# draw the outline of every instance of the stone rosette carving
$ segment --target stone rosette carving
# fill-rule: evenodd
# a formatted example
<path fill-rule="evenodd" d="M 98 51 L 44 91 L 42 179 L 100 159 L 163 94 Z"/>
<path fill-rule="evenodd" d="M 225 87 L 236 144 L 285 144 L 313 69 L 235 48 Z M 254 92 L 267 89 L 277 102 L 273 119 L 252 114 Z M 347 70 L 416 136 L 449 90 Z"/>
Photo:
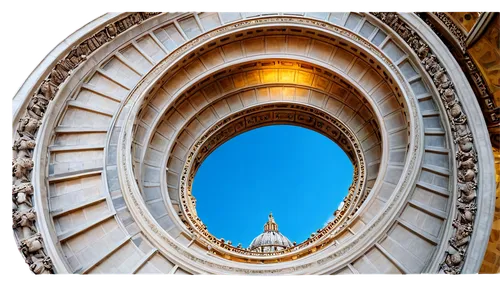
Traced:
<path fill-rule="evenodd" d="M 43 240 L 36 227 L 36 213 L 33 207 L 32 197 L 34 193 L 32 184 L 30 183 L 32 170 L 34 166 L 32 156 L 35 145 L 37 132 L 42 123 L 43 118 L 51 101 L 56 95 L 60 87 L 77 67 L 81 65 L 92 53 L 115 37 L 133 26 L 161 13 L 159 12 L 136 12 L 108 25 L 71 49 L 65 57 L 57 62 L 46 79 L 40 85 L 29 101 L 24 115 L 18 122 L 16 135 L 14 135 L 12 167 L 13 185 L 12 189 L 13 211 L 12 215 L 14 234 L 19 243 L 19 248 L 31 270 L 36 274 L 54 273 L 54 268 L 51 260 L 44 251 Z"/>
<path fill-rule="evenodd" d="M 371 13 L 394 30 L 414 51 L 420 59 L 422 64 L 429 75 L 438 91 L 443 104 L 447 112 L 456 148 L 456 154 L 458 181 L 458 200 L 456 204 L 457 215 L 452 224 L 456 231 L 449 241 L 449 245 L 442 263 L 440 265 L 440 273 L 459 274 L 463 266 L 474 223 L 476 208 L 475 201 L 478 189 L 477 182 L 477 158 L 472 134 L 467 123 L 467 118 L 462 109 L 453 84 L 450 80 L 445 69 L 434 54 L 419 35 L 395 13 L 379 12 Z"/>

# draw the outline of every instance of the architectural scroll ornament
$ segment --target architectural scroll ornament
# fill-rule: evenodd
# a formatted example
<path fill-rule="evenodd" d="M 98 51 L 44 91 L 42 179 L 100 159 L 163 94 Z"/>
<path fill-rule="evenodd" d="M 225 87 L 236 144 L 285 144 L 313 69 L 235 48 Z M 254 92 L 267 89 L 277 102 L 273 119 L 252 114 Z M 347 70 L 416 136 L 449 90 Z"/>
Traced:
<path fill-rule="evenodd" d="M 461 30 L 449 17 L 446 13 L 436 12 L 434 14 L 457 40 L 460 44 L 460 49 L 462 53 L 460 60 L 462 62 L 464 70 L 468 76 L 468 79 L 476 90 L 477 98 L 478 102 L 481 103 L 482 111 L 489 128 L 491 128 L 500 125 L 500 117 L 498 114 L 498 109 L 495 103 L 492 92 L 488 87 L 486 80 L 469 53 L 465 43 L 466 37 Z M 423 19 L 428 26 L 439 36 L 441 36 L 441 34 L 431 22 L 426 15 L 428 13 L 416 13 L 419 17 Z M 494 146 L 500 146 L 500 135 L 494 132 L 490 132 L 490 140 Z M 446 40 L 446 38 L 442 37 L 441 38 Z"/>
<path fill-rule="evenodd" d="M 13 189 L 12 187 L 13 213 L 12 217 L 14 233 L 19 242 L 19 248 L 31 270 L 36 274 L 54 273 L 52 261 L 44 251 L 42 238 L 36 227 L 36 213 L 33 207 L 32 198 L 34 191 L 31 182 L 31 171 L 35 165 L 32 158 L 37 132 L 42 122 L 43 117 L 51 101 L 55 96 L 63 82 L 70 76 L 71 72 L 86 60 L 89 55 L 118 35 L 133 26 L 160 13 L 138 12 L 109 24 L 103 29 L 83 41 L 71 50 L 66 57 L 60 60 L 53 68 L 49 75 L 38 88 L 28 104 L 25 115 L 20 120 L 17 127 L 17 133 L 13 146 L 14 155 L 12 161 Z"/>
<path fill-rule="evenodd" d="M 443 104 L 447 111 L 450 124 L 453 134 L 453 141 L 456 145 L 456 154 L 458 181 L 458 200 L 456 204 L 457 215 L 453 221 L 455 232 L 449 241 L 449 245 L 444 258 L 440 266 L 440 273 L 459 274 L 463 266 L 474 223 L 476 209 L 477 175 L 477 157 L 471 132 L 467 123 L 467 118 L 462 109 L 453 84 L 450 80 L 445 69 L 420 36 L 395 13 L 378 12 L 372 14 L 384 22 L 406 41 L 419 57 L 423 66 L 432 79 L 438 91 Z"/>
<path fill-rule="evenodd" d="M 433 14 L 444 24 L 459 43 L 461 48 L 462 52 L 466 52 L 466 38 L 467 40 L 466 34 L 465 36 L 463 32 L 453 21 L 446 13 L 440 12 L 434 12 L 431 14 Z"/>

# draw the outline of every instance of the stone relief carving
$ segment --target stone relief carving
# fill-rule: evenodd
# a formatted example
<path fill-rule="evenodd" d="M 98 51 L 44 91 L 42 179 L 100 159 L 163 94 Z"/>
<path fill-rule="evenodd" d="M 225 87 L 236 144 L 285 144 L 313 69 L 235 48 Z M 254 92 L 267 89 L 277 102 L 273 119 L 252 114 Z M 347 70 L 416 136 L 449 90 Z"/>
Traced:
<path fill-rule="evenodd" d="M 16 158 L 18 159 L 13 159 L 12 164 L 12 168 L 13 176 L 15 179 L 15 183 L 16 185 L 21 183 L 28 182 L 29 180 L 28 176 L 34 165 L 34 163 L 31 159 L 27 158 Z"/>
<path fill-rule="evenodd" d="M 43 251 L 43 244 L 41 235 L 37 233 L 31 237 L 20 242 L 20 250 L 26 258 L 26 263 L 28 263 L 31 270 L 36 274 L 48 274 L 52 273 L 52 268 L 53 268 L 51 260 Z"/>
<path fill-rule="evenodd" d="M 114 24 L 115 23 L 111 23 L 106 26 L 105 30 L 109 38 L 112 39 L 118 34 L 116 27 Z"/>
<path fill-rule="evenodd" d="M 53 266 L 52 262 L 50 258 L 44 254 L 42 255 L 44 256 L 38 255 L 31 255 L 25 260 L 27 264 L 28 264 L 31 271 L 36 274 L 53 274 Z"/>
<path fill-rule="evenodd" d="M 22 253 L 23 253 L 27 256 L 30 254 L 35 254 L 33 255 L 39 254 L 42 250 L 43 246 L 42 241 L 40 234 L 36 234 L 36 235 L 22 241 L 21 240 L 20 246 Z"/>
<path fill-rule="evenodd" d="M 43 241 L 35 226 L 36 214 L 33 208 L 32 198 L 34 191 L 30 179 L 34 163 L 32 159 L 32 152 L 36 145 L 36 133 L 42 123 L 42 119 L 51 101 L 56 94 L 60 86 L 80 64 L 84 62 L 91 53 L 128 28 L 160 13 L 140 13 L 132 13 L 126 17 L 108 25 L 72 49 L 65 58 L 61 60 L 55 65 L 47 79 L 42 82 L 28 104 L 26 114 L 20 120 L 17 127 L 17 137 L 14 141 L 12 148 L 15 152 L 12 162 L 13 188 L 12 192 L 13 208 L 13 226 L 15 234 L 20 241 L 19 248 L 30 268 L 35 274 L 53 273 L 53 263 L 43 250 Z"/>
<path fill-rule="evenodd" d="M 31 100 L 29 103 L 28 108 L 28 113 L 33 117 L 38 119 L 43 117 L 44 113 L 45 113 L 49 103 L 49 100 L 39 94 L 36 94 Z"/>
<path fill-rule="evenodd" d="M 449 242 L 449 246 L 446 252 L 444 260 L 440 265 L 440 272 L 452 274 L 459 274 L 462 268 L 468 245 L 473 229 L 474 216 L 476 210 L 475 199 L 477 195 L 477 158 L 474 147 L 472 134 L 467 123 L 467 117 L 463 112 L 453 85 L 446 74 L 446 70 L 442 66 L 437 58 L 423 42 L 421 38 L 414 32 L 400 32 L 412 29 L 402 20 L 397 20 L 395 13 L 377 12 L 378 13 L 371 13 L 396 31 L 412 48 L 420 58 L 422 64 L 432 79 L 440 94 L 443 104 L 447 111 L 457 151 L 456 156 L 458 172 L 458 182 L 459 198 L 456 206 L 457 210 L 457 216 L 453 222 L 453 226 L 456 230 Z"/>
<path fill-rule="evenodd" d="M 13 219 L 13 228 L 22 228 L 23 233 L 25 237 L 29 236 L 30 232 L 29 231 L 37 232 L 35 227 L 34 224 L 36 218 L 36 214 L 34 210 L 33 209 L 29 209 L 27 210 L 19 210 L 13 213 L 12 217 Z"/>
<path fill-rule="evenodd" d="M 30 139 L 34 139 L 35 138 L 35 134 L 41 124 L 41 121 L 28 115 L 27 115 L 20 119 L 17 131 L 19 135 Z"/>
<path fill-rule="evenodd" d="M 14 204 L 13 207 L 14 210 L 18 209 L 19 207 L 20 206 L 24 204 L 28 206 L 28 207 L 32 207 L 31 196 L 32 196 L 34 191 L 32 186 L 31 183 L 21 183 L 21 184 L 13 186 L 12 193 L 12 199 Z"/>
<path fill-rule="evenodd" d="M 35 142 L 30 135 L 30 137 L 26 137 L 22 136 L 14 142 L 13 150 L 17 152 L 16 157 L 12 161 L 12 172 L 14 180 L 14 184 L 17 185 L 28 182 L 29 180 L 29 174 L 35 163 L 31 160 L 32 152 L 35 146 Z M 27 134 L 31 135 L 31 132 L 27 132 Z M 26 130 L 30 130 L 30 128 L 26 128 Z"/>
<path fill-rule="evenodd" d="M 438 12 L 432 12 L 443 24 L 454 37 L 460 45 L 461 58 L 458 60 L 464 63 L 462 69 L 466 69 L 469 76 L 469 80 L 474 84 L 472 84 L 476 91 L 477 99 L 481 104 L 484 116 L 489 128 L 497 128 L 498 124 L 500 124 L 500 117 L 498 114 L 499 110 L 495 103 L 493 91 L 488 88 L 487 80 L 484 77 L 482 73 L 472 58 L 465 44 L 466 40 L 466 37 L 462 31 L 446 13 Z M 427 25 L 440 37 L 445 40 L 429 19 L 427 15 L 429 13 L 415 13 L 424 20 Z M 494 146 L 500 146 L 500 136 L 495 132 L 490 132 L 490 140 Z"/>
<path fill-rule="evenodd" d="M 32 154 L 31 154 L 36 145 L 35 140 L 23 136 L 15 140 L 15 141 L 13 145 L 13 150 L 17 152 L 17 158 L 31 158 Z"/>
<path fill-rule="evenodd" d="M 443 23 L 449 30 L 454 36 L 457 41 L 458 41 L 463 52 L 465 52 L 466 48 L 466 40 L 467 38 L 459 27 L 450 19 L 446 13 L 440 12 L 434 12 L 431 14 L 433 14 L 438 17 L 437 18 L 443 22 Z"/>
<path fill-rule="evenodd" d="M 47 80 L 43 82 L 40 88 L 40 92 L 43 96 L 45 98 L 49 100 L 52 100 L 56 93 L 58 89 L 58 87 L 52 84 L 50 81 Z"/>

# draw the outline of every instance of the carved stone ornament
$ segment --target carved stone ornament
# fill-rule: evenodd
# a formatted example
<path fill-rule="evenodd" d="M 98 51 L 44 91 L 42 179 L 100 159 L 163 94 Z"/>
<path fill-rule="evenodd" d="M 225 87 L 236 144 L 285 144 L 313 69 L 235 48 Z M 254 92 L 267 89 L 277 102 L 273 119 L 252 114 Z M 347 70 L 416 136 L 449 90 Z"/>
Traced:
<path fill-rule="evenodd" d="M 36 214 L 34 210 L 32 209 L 28 209 L 30 210 L 23 210 L 14 212 L 12 216 L 13 220 L 13 228 L 19 228 L 28 229 L 34 232 L 36 232 L 36 227 L 35 229 L 34 223 L 36 219 Z"/>
<path fill-rule="evenodd" d="M 41 124 L 41 122 L 38 118 L 34 118 L 29 115 L 27 115 L 22 118 L 21 118 L 18 126 L 17 131 L 20 136 L 24 136 L 33 139 L 35 138 L 35 134 Z"/>
<path fill-rule="evenodd" d="M 36 94 L 31 100 L 29 103 L 28 108 L 28 113 L 34 118 L 35 118 L 39 119 L 43 117 L 44 113 L 45 113 L 49 103 L 49 100 L 44 97 L 45 96 L 40 96 L 40 94 Z"/>
<path fill-rule="evenodd" d="M 450 19 L 446 13 L 442 12 L 434 12 L 431 14 L 434 14 L 438 19 L 442 21 L 442 22 L 448 29 L 453 35 L 457 41 L 458 41 L 463 52 L 466 50 L 466 43 L 467 37 L 457 25 Z"/>
<path fill-rule="evenodd" d="M 16 139 L 13 145 L 13 150 L 17 152 L 17 158 L 31 158 L 32 156 L 32 151 L 35 147 L 36 145 L 35 140 L 32 139 L 28 137 L 23 137 Z"/>
<path fill-rule="evenodd" d="M 32 197 L 34 192 L 33 187 L 30 181 L 34 163 L 31 156 L 36 145 L 36 135 L 38 128 L 42 125 L 42 120 L 52 99 L 54 98 L 60 87 L 77 67 L 87 59 L 90 54 L 108 42 L 114 37 L 134 25 L 161 13 L 139 13 L 131 14 L 124 18 L 109 24 L 89 38 L 84 40 L 70 51 L 67 56 L 57 62 L 46 79 L 40 85 L 30 100 L 25 115 L 20 120 L 17 127 L 17 136 L 14 141 L 12 148 L 15 152 L 12 163 L 13 187 L 12 191 L 13 211 L 13 227 L 18 238 L 22 238 L 18 245 L 31 270 L 36 274 L 54 273 L 52 261 L 43 251 L 43 241 L 35 226 L 36 214 L 34 210 Z"/>
<path fill-rule="evenodd" d="M 21 183 L 28 182 L 29 182 L 29 180 L 28 176 L 34 165 L 34 163 L 30 158 L 26 158 L 20 157 L 22 158 L 13 159 L 12 162 L 12 170 L 13 176 L 15 179 L 15 183 L 16 185 Z"/>
<path fill-rule="evenodd" d="M 54 97 L 58 89 L 58 87 L 52 84 L 50 81 L 47 80 L 43 82 L 40 88 L 40 92 L 43 96 L 44 98 L 48 100 L 52 100 Z"/>
<path fill-rule="evenodd" d="M 53 274 L 53 265 L 51 260 L 50 257 L 46 256 L 40 257 L 42 256 L 36 255 L 30 255 L 28 259 L 26 259 L 26 262 L 29 266 L 31 271 L 36 274 Z"/>
<path fill-rule="evenodd" d="M 475 88 L 477 100 L 481 105 L 482 112 L 489 128 L 495 128 L 500 122 L 500 116 L 498 116 L 499 109 L 495 104 L 493 93 L 488 87 L 486 81 L 481 72 L 467 50 L 466 43 L 466 37 L 462 31 L 446 13 L 438 12 L 433 12 L 433 13 L 459 43 L 462 57 L 459 61 L 463 63 L 463 65 L 467 72 L 471 85 Z M 439 36 L 443 39 L 446 40 L 440 33 L 426 15 L 430 13 L 416 13 L 419 17 L 423 19 L 428 26 Z M 500 135 L 496 132 L 490 132 L 490 140 L 494 146 L 500 146 Z"/>
<path fill-rule="evenodd" d="M 35 235 L 20 242 L 20 250 L 26 258 L 25 261 L 29 265 L 30 269 L 36 274 L 53 274 L 53 265 L 51 259 L 44 253 L 42 239 L 39 233 Z"/>
<path fill-rule="evenodd" d="M 429 75 L 433 80 L 435 86 L 439 92 L 442 102 L 448 113 L 448 119 L 450 123 L 457 152 L 456 156 L 458 172 L 458 180 L 457 185 L 459 193 L 456 207 L 457 211 L 457 216 L 453 222 L 453 226 L 456 230 L 449 242 L 449 246 L 443 261 L 440 265 L 440 272 L 452 274 L 459 274 L 463 266 L 468 246 L 473 229 L 476 207 L 475 201 L 478 189 L 477 182 L 477 158 L 473 142 L 472 134 L 467 123 L 467 117 L 464 113 L 455 91 L 454 86 L 447 75 L 446 71 L 437 58 L 419 36 L 414 32 L 406 32 L 412 28 L 396 16 L 395 13 L 378 12 L 372 14 L 396 31 L 410 46 L 419 57 L 423 66 Z"/>
<path fill-rule="evenodd" d="M 29 183 L 21 183 L 21 184 L 13 186 L 12 193 L 12 200 L 16 207 L 14 208 L 17 209 L 20 205 L 25 204 L 29 207 L 32 207 L 31 197 L 33 194 L 33 186 Z"/>
<path fill-rule="evenodd" d="M 117 34 L 117 30 L 115 25 L 113 24 L 115 23 L 111 23 L 106 26 L 106 32 L 109 38 L 113 39 Z"/>

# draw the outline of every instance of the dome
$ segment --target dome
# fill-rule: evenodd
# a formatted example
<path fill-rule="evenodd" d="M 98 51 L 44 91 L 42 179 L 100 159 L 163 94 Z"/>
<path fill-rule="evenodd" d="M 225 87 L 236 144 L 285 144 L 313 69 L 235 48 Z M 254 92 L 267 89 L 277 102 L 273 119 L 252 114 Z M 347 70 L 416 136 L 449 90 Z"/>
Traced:
<path fill-rule="evenodd" d="M 251 243 L 248 249 L 252 251 L 261 252 L 270 252 L 279 251 L 287 248 L 293 246 L 289 239 L 278 231 L 278 226 L 275 222 L 271 212 L 269 216 L 268 222 L 264 226 L 264 232 L 255 238 Z"/>

